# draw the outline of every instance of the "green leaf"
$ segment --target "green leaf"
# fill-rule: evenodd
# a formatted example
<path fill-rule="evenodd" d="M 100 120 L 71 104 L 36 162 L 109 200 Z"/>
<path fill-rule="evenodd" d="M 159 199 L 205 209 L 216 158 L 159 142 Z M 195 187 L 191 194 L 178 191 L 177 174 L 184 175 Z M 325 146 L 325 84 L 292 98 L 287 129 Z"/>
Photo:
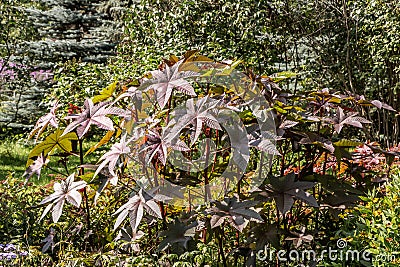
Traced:
<path fill-rule="evenodd" d="M 341 140 L 334 143 L 333 144 L 334 146 L 339 147 L 353 147 L 358 146 L 363 144 L 360 142 L 344 139 Z"/>
<path fill-rule="evenodd" d="M 109 141 L 113 135 L 115 131 L 107 131 L 106 135 L 95 145 L 92 147 L 86 152 L 84 156 L 86 156 L 91 153 L 95 151 L 96 149 L 105 144 L 109 142 Z"/>
<path fill-rule="evenodd" d="M 352 157 L 351 153 L 344 148 L 339 146 L 337 146 L 334 151 L 334 154 L 337 159 L 338 162 L 340 162 L 342 158 L 352 159 Z"/>
<path fill-rule="evenodd" d="M 94 96 L 92 99 L 93 103 L 97 103 L 105 100 L 111 97 L 117 86 L 118 82 L 117 81 L 109 85 L 101 91 L 99 95 Z"/>
<path fill-rule="evenodd" d="M 279 82 L 283 80 L 297 76 L 297 73 L 292 72 L 288 71 L 286 71 L 282 72 L 276 73 L 270 76 L 274 82 Z"/>
<path fill-rule="evenodd" d="M 46 156 L 51 152 L 56 149 L 58 149 L 64 152 L 71 152 L 72 148 L 71 141 L 74 140 L 78 140 L 76 133 L 73 132 L 62 135 L 65 130 L 57 129 L 55 132 L 46 137 L 46 139 L 34 147 L 28 156 L 27 167 L 31 165 L 33 161 L 32 158 L 38 156 L 43 153 L 44 156 Z"/>
<path fill-rule="evenodd" d="M 278 112 L 282 114 L 284 114 L 288 113 L 288 111 L 279 107 L 275 105 L 273 108 Z"/>
<path fill-rule="evenodd" d="M 243 62 L 242 60 L 238 60 L 234 62 L 228 66 L 221 72 L 217 73 L 217 75 L 223 75 L 221 76 L 227 75 L 231 75 L 232 71 L 236 69 L 235 68 Z"/>

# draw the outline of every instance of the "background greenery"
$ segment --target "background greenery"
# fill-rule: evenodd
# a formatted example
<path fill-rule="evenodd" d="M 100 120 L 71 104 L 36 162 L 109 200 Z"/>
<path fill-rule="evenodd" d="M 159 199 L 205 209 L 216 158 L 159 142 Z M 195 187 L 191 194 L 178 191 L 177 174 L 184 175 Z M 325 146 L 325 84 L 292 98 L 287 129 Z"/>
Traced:
<path fill-rule="evenodd" d="M 217 59 L 241 59 L 258 73 L 268 74 L 281 71 L 293 71 L 299 74 L 293 81 L 287 84 L 295 91 L 304 88 L 335 88 L 359 94 L 371 99 L 380 98 L 395 109 L 399 109 L 399 49 L 400 9 L 398 1 L 363 0 L 359 1 L 313 0 L 287 1 L 210 1 L 206 0 L 196 1 L 88 1 L 38 1 L 33 3 L 7 0 L 1 4 L 2 19 L 2 32 L 0 56 L 35 67 L 44 66 L 32 51 L 38 51 L 36 46 L 40 43 L 49 57 L 39 56 L 55 72 L 59 82 L 55 84 L 55 94 L 62 94 L 60 89 L 69 89 L 73 87 L 74 91 L 89 94 L 104 87 L 108 81 L 131 79 L 157 66 L 162 58 L 172 54 L 183 54 L 186 50 L 198 49 L 202 54 Z M 378 122 L 373 128 L 373 134 L 388 146 L 398 142 L 399 120 L 383 111 L 367 115 Z M 113 45 L 117 43 L 116 56 L 112 55 L 106 43 Z M 79 60 L 68 67 L 58 62 L 73 59 Z M 84 53 L 100 54 L 103 60 L 98 60 Z M 78 72 L 81 80 L 72 81 Z M 53 40 L 56 45 L 43 45 Z M 3 88 L 11 81 L 3 81 Z M 108 57 L 108 63 L 99 64 Z M 95 62 L 91 65 L 85 62 Z"/>

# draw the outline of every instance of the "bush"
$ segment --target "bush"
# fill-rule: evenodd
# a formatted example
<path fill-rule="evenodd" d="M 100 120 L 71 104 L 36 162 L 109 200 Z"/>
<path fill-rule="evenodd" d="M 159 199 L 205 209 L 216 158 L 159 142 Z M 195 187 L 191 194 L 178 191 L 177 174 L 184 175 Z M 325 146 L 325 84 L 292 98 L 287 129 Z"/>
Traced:
<path fill-rule="evenodd" d="M 158 264 L 165 260 L 183 265 L 199 261 L 203 264 L 246 264 L 253 267 L 258 260 L 256 253 L 268 246 L 277 249 L 323 249 L 333 242 L 327 233 L 339 231 L 345 221 L 341 217 L 345 209 L 351 209 L 363 194 L 386 178 L 399 152 L 382 150 L 377 143 L 360 141 L 365 139 L 365 133 L 356 129 L 366 129 L 371 122 L 355 113 L 356 107 L 374 108 L 377 100 L 366 100 L 357 95 L 347 95 L 327 90 L 314 90 L 293 95 L 279 87 L 277 83 L 289 79 L 294 73 L 285 72 L 267 76 L 259 76 L 252 72 L 244 73 L 235 69 L 241 61 L 217 63 L 190 50 L 180 59 L 173 55 L 156 70 L 139 78 L 112 84 L 99 94 L 85 100 L 83 107 L 79 107 L 67 117 L 62 118 L 56 108 L 64 103 L 55 103 L 51 111 L 40 119 L 31 135 L 41 140 L 30 152 L 26 174 L 29 178 L 48 165 L 49 160 L 60 157 L 62 162 L 75 162 L 75 165 L 65 164 L 65 169 L 54 185 L 54 192 L 43 199 L 39 206 L 46 206 L 42 215 L 47 226 L 44 250 L 48 252 L 54 262 L 74 261 L 88 265 L 114 263 L 122 259 L 127 265 L 142 262 Z M 107 144 L 112 146 L 95 163 L 90 154 Z M 90 147 L 83 145 L 93 137 L 93 133 L 103 136 L 98 143 Z M 217 250 L 215 254 L 207 255 L 196 252 L 210 246 Z M 276 256 L 261 264 L 275 264 Z M 107 131 L 93 131 L 93 125 Z M 173 150 L 182 152 L 174 155 Z M 51 211 L 51 219 L 46 216 Z"/>
<path fill-rule="evenodd" d="M 386 186 L 374 189 L 365 196 L 360 197 L 362 201 L 352 210 L 350 210 L 347 216 L 348 220 L 344 229 L 340 230 L 337 234 L 345 238 L 352 249 L 366 250 L 371 253 L 373 266 L 397 266 L 400 262 L 400 233 L 399 229 L 400 225 L 400 206 L 399 202 L 400 198 L 400 176 L 398 170 L 397 174 L 393 175 L 391 180 Z"/>

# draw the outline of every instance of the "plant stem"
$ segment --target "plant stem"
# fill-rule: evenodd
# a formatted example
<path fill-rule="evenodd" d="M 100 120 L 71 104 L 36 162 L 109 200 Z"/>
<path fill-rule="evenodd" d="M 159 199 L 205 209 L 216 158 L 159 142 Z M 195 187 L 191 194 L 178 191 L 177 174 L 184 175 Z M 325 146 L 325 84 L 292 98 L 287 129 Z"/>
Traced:
<path fill-rule="evenodd" d="M 86 212 L 86 220 L 88 232 L 91 228 L 90 219 L 90 211 L 89 207 L 87 191 L 86 187 L 85 186 L 83 193 L 84 193 Z M 83 139 L 79 139 L 79 149 L 80 163 L 81 167 L 84 163 L 84 159 L 83 161 L 84 156 L 83 151 Z M 82 166 L 80 169 L 80 175 L 84 175 L 84 169 Z"/>
<path fill-rule="evenodd" d="M 68 172 L 67 175 L 64 174 L 48 166 L 46 166 L 46 168 L 56 173 L 64 176 L 68 176 Z"/>
<path fill-rule="evenodd" d="M 217 232 L 216 233 L 218 241 L 219 247 L 219 252 L 221 256 L 223 264 L 224 267 L 227 267 L 226 257 L 225 256 L 223 248 L 223 240 L 222 242 L 223 236 L 223 229 L 219 227 Z"/>
<path fill-rule="evenodd" d="M 211 196 L 209 185 L 208 176 L 208 168 L 207 166 L 204 170 L 204 182 L 205 190 L 204 201 L 206 202 L 210 200 Z M 206 134 L 206 146 L 205 150 L 206 155 L 205 162 L 205 166 L 209 165 L 208 164 L 210 151 L 210 143 L 209 134 Z"/>

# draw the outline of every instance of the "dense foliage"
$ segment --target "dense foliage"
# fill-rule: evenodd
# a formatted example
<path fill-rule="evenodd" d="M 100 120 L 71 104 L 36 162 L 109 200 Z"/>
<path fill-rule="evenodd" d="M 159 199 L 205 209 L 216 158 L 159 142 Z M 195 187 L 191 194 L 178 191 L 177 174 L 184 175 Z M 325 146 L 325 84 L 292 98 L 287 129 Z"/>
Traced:
<path fill-rule="evenodd" d="M 342 211 L 352 208 L 364 193 L 387 180 L 393 166 L 398 160 L 398 152 L 382 150 L 376 142 L 364 141 L 365 135 L 356 128 L 364 129 L 371 123 L 354 111 L 359 106 L 375 110 L 379 104 L 382 108 L 393 109 L 377 100 L 367 100 L 357 95 L 346 95 L 325 89 L 292 94 L 278 86 L 277 82 L 285 81 L 293 73 L 279 73 L 269 77 L 234 70 L 240 62 L 214 63 L 209 59 L 190 50 L 182 59 L 172 56 L 157 69 L 125 85 L 114 85 L 100 94 L 85 100 L 84 106 L 71 111 L 67 117 L 58 117 L 58 101 L 48 114 L 40 118 L 31 134 L 40 141 L 30 153 L 25 176 L 38 175 L 52 158 L 60 158 L 65 167 L 62 180 L 54 184 L 54 192 L 37 204 L 46 205 L 41 218 L 49 223 L 46 215 L 51 211 L 53 224 L 44 251 L 54 246 L 52 254 L 65 257 L 63 246 L 55 241 L 58 225 L 71 229 L 79 228 L 85 242 L 77 243 L 72 241 L 78 236 L 62 234 L 65 242 L 77 245 L 79 251 L 94 252 L 89 258 L 98 257 L 98 253 L 123 253 L 124 249 L 116 251 L 115 242 L 126 240 L 133 242 L 127 251 L 136 255 L 150 252 L 164 260 L 174 254 L 181 254 L 186 251 L 199 260 L 197 249 L 203 246 L 217 246 L 217 261 L 225 266 L 242 262 L 249 266 L 256 266 L 258 252 L 267 246 L 279 249 L 301 248 L 318 250 L 333 244 L 327 233 L 337 231 L 343 226 Z M 103 129 L 104 137 L 93 147 L 85 152 L 82 145 L 95 128 Z M 111 148 L 95 162 L 86 162 L 86 156 L 98 148 L 111 142 Z M 63 211 L 81 214 L 79 221 L 64 221 Z M 69 157 L 80 157 L 79 166 L 69 164 Z M 145 237 L 159 237 L 150 243 Z M 97 221 L 99 214 L 108 218 Z M 275 264 L 276 257 L 265 263 Z M 317 262 L 309 258 L 310 265 Z"/>
<path fill-rule="evenodd" d="M 183 51 L 197 49 L 206 55 L 218 60 L 227 59 L 243 59 L 245 64 L 261 74 L 283 71 L 293 71 L 299 74 L 292 82 L 281 86 L 290 86 L 291 91 L 316 88 L 334 88 L 338 90 L 381 99 L 398 110 L 399 58 L 399 2 L 367 0 L 359 1 L 338 1 L 334 0 L 314 1 L 228 1 L 142 1 L 134 3 L 127 15 L 125 30 L 127 35 L 119 49 L 123 64 L 134 71 L 141 70 L 136 75 L 155 67 L 159 58 L 169 54 L 177 54 Z M 387 112 L 375 112 L 371 115 L 364 111 L 372 119 L 381 123 L 372 126 L 373 136 L 379 135 L 379 140 L 388 146 L 398 143 L 399 127 L 399 118 Z"/>
<path fill-rule="evenodd" d="M 399 35 L 400 7 L 398 1 L 363 0 L 359 1 L 311 0 L 291 1 L 208 1 L 171 0 L 129 1 L 45 0 L 35 1 L 7 0 L 0 3 L 0 136 L 30 134 L 24 147 L 30 150 L 22 178 L 16 171 L 0 178 L 1 211 L 0 215 L 0 265 L 45 266 L 296 266 L 398 266 L 398 228 L 399 109 Z M 280 259 L 276 253 L 311 250 L 319 253 L 334 248 L 346 253 L 355 249 L 373 255 L 367 260 L 332 259 L 326 255 L 320 258 Z M 0 166 L 9 165 L 11 153 L 5 140 L 6 148 L 0 157 Z"/>
<path fill-rule="evenodd" d="M 353 248 L 362 249 L 369 246 L 372 255 L 381 255 L 377 260 L 376 266 L 387 266 L 390 261 L 395 264 L 399 265 L 398 253 L 400 246 L 398 237 L 399 211 L 397 202 L 399 198 L 399 175 L 395 175 L 392 183 L 388 184 L 385 188 L 375 189 L 368 193 L 367 196 L 361 197 L 362 201 L 349 215 L 349 219 L 345 227 L 338 231 L 338 234 L 346 238 Z"/>

